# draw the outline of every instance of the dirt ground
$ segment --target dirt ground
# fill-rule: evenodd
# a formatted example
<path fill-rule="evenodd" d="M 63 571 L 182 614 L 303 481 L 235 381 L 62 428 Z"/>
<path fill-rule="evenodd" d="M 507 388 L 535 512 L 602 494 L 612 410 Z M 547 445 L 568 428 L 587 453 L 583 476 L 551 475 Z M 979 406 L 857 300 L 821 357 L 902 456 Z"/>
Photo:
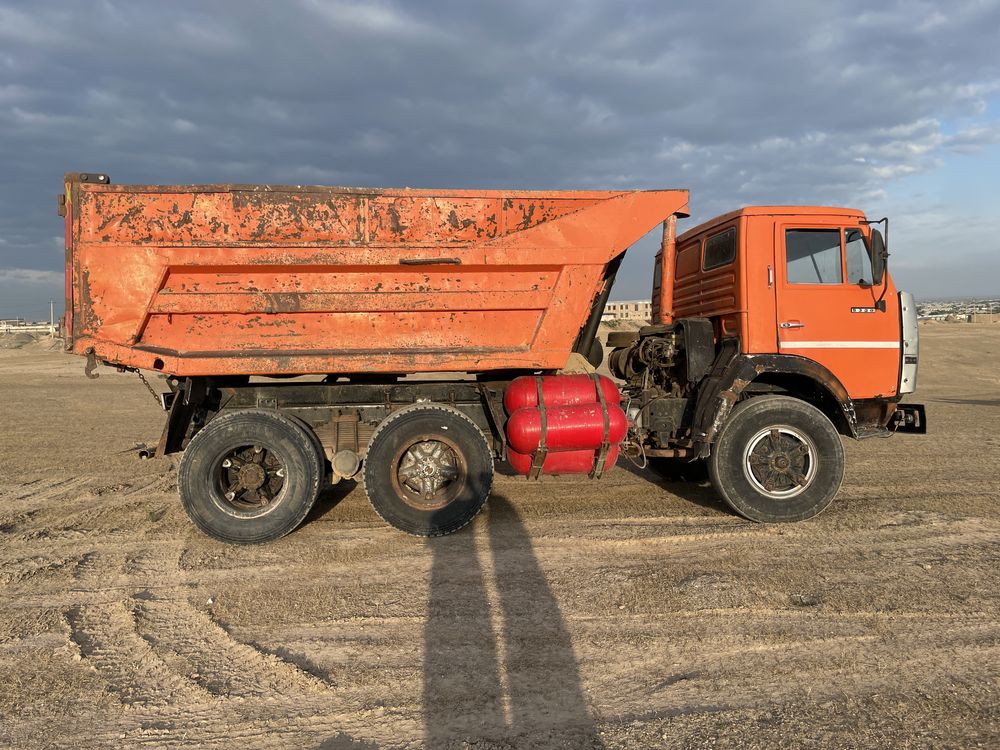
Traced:
<path fill-rule="evenodd" d="M 1000 742 L 1000 477 L 1000 325 L 932 325 L 923 328 L 919 399 L 927 404 L 931 434 L 847 444 L 848 476 L 835 506 L 809 523 L 766 527 L 745 522 L 720 505 L 709 486 L 661 481 L 649 473 L 618 468 L 599 482 L 561 478 L 536 484 L 501 475 L 486 512 L 469 528 L 451 537 L 421 541 L 384 526 L 354 485 L 328 490 L 304 527 L 277 543 L 251 548 L 222 545 L 197 533 L 179 508 L 171 460 L 139 460 L 132 448 L 156 440 L 164 417 L 137 378 L 104 368 L 98 381 L 83 378 L 83 361 L 35 344 L 0 352 L 0 745 L 24 747 L 496 747 L 996 747 Z"/>

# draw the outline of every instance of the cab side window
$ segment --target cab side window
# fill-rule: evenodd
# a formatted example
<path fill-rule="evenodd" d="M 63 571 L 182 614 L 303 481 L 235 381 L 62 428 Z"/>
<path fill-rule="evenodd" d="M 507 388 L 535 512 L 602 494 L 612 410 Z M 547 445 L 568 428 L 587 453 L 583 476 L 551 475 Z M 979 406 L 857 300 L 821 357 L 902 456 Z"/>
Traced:
<path fill-rule="evenodd" d="M 707 271 L 716 268 L 732 263 L 736 256 L 736 230 L 734 226 L 724 231 L 707 238 L 704 249 L 703 270 Z"/>
<path fill-rule="evenodd" d="M 858 229 L 845 229 L 845 243 L 847 278 L 848 284 L 872 285 L 872 276 L 870 254 L 863 235 Z"/>
<path fill-rule="evenodd" d="M 786 280 L 792 284 L 838 284 L 843 282 L 841 259 L 841 231 L 837 229 L 787 229 L 785 238 L 786 254 Z"/>

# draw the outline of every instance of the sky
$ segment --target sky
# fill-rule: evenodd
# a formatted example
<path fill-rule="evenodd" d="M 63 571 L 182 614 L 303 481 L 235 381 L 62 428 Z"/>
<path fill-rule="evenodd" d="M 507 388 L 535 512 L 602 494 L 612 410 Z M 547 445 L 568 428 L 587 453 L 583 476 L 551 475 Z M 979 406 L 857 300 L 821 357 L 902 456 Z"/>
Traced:
<path fill-rule="evenodd" d="M 63 242 L 54 203 L 65 171 L 105 172 L 117 183 L 244 182 L 445 188 L 589 189 L 688 188 L 692 213 L 680 230 L 741 205 L 818 204 L 858 207 L 872 218 L 890 216 L 890 268 L 898 284 L 922 297 L 1000 295 L 1000 0 L 937 2 L 702 2 L 520 1 L 175 0 L 169 3 L 138 0 L 0 1 L 0 316 L 47 318 L 49 298 L 61 308 Z M 631 249 L 612 298 L 649 298 L 653 233 Z"/>

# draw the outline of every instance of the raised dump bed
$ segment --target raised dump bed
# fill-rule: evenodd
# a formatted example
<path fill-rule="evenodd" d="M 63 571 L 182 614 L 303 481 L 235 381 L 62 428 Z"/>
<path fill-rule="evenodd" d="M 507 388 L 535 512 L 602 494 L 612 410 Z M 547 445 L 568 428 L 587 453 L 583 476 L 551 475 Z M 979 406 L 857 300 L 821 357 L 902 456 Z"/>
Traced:
<path fill-rule="evenodd" d="M 686 215 L 687 191 L 449 191 L 249 185 L 162 186 L 110 185 L 105 175 L 71 175 L 66 178 L 67 340 L 73 351 L 113 364 L 188 376 L 446 372 L 562 368 L 590 318 L 614 258 L 672 214 Z"/>

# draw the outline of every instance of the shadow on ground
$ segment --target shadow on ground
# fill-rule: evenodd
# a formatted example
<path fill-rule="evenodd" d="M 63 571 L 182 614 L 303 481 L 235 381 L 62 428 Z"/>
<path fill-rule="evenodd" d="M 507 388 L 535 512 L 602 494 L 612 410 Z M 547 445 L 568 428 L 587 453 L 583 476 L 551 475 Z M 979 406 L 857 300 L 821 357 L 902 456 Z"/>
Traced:
<path fill-rule="evenodd" d="M 336 508 L 359 484 L 353 480 L 343 480 L 334 485 L 329 485 L 322 489 L 313 507 L 300 527 L 301 528 L 321 519 Z"/>
<path fill-rule="evenodd" d="M 692 462 L 676 460 L 661 463 L 655 470 L 651 464 L 641 469 L 626 458 L 620 457 L 617 466 L 647 481 L 658 485 L 675 495 L 694 504 L 721 514 L 735 516 L 713 488 L 708 479 L 708 473 L 704 461 Z"/>
<path fill-rule="evenodd" d="M 449 537 L 429 540 L 433 555 L 428 618 L 425 630 L 423 696 L 427 747 L 446 747 L 485 741 L 507 746 L 556 746 L 582 748 L 601 747 L 584 695 L 571 639 L 552 591 L 540 567 L 524 525 L 516 509 L 502 495 L 491 496 L 486 513 L 487 534 L 478 535 L 465 531 Z M 488 582 L 477 546 L 488 546 L 495 578 Z M 490 591 L 494 592 L 498 617 L 491 614 Z"/>

